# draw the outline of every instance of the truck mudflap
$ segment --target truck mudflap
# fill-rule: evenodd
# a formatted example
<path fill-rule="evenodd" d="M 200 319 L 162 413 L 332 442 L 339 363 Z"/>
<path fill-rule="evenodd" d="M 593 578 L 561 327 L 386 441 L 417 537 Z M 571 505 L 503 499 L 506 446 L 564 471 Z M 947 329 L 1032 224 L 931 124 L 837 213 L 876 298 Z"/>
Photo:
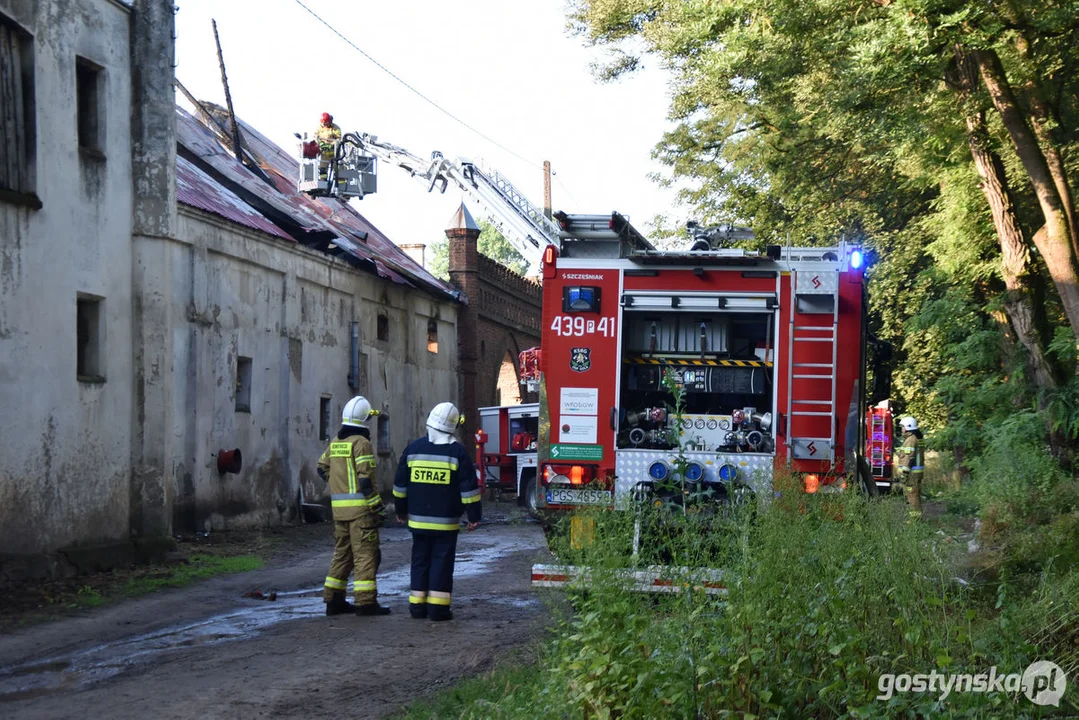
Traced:
<path fill-rule="evenodd" d="M 693 590 L 711 595 L 725 596 L 727 592 L 725 573 L 721 569 L 662 566 L 650 566 L 645 568 L 617 570 L 613 575 L 631 591 L 673 593 Z M 531 569 L 532 587 L 589 587 L 591 582 L 591 568 L 565 565 L 534 564 Z"/>

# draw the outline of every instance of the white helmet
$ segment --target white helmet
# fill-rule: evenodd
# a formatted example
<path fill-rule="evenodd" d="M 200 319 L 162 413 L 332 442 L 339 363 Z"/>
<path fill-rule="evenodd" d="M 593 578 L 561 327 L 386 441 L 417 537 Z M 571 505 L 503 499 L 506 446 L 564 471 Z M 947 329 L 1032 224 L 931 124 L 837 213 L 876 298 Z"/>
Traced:
<path fill-rule="evenodd" d="M 911 432 L 918 429 L 918 424 L 915 418 L 911 416 L 906 416 L 900 419 L 900 427 L 906 432 Z"/>
<path fill-rule="evenodd" d="M 372 409 L 368 400 L 362 396 L 355 396 L 345 404 L 343 411 L 342 418 L 342 423 L 347 426 L 366 428 L 366 423 L 369 417 L 379 415 L 378 411 Z"/>
<path fill-rule="evenodd" d="M 431 410 L 426 423 L 427 427 L 445 433 L 451 433 L 455 432 L 458 426 L 464 424 L 464 417 L 458 410 L 454 404 L 449 402 L 444 402 L 437 405 Z"/>

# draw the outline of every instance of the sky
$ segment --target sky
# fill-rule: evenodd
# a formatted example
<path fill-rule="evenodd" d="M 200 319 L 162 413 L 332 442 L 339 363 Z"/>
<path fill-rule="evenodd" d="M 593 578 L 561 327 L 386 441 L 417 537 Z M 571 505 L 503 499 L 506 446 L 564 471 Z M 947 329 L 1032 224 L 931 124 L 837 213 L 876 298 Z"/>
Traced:
<path fill-rule="evenodd" d="M 483 160 L 505 175 L 537 206 L 543 206 L 543 160 L 553 164 L 552 204 L 555 211 L 594 214 L 621 212 L 646 236 L 654 215 L 666 214 L 683 221 L 672 190 L 661 188 L 647 176 L 665 169 L 649 155 L 667 127 L 667 76 L 652 60 L 637 74 L 608 84 L 595 81 L 589 64 L 605 55 L 567 32 L 564 0 L 397 0 L 393 2 L 310 0 L 301 1 L 376 62 L 350 46 L 294 0 L 176 0 L 176 76 L 197 98 L 225 105 L 211 22 L 217 20 L 234 110 L 237 115 L 287 151 L 296 149 L 295 131 L 313 133 L 322 112 L 330 112 L 343 132 L 368 132 L 426 159 L 434 149 L 448 156 Z M 432 193 L 401 169 L 379 165 L 378 192 L 352 204 L 397 244 L 437 242 L 464 197 L 452 184 L 443 195 Z M 475 133 L 414 93 L 405 83 L 483 135 Z M 487 211 L 466 200 L 473 217 L 484 219 Z"/>

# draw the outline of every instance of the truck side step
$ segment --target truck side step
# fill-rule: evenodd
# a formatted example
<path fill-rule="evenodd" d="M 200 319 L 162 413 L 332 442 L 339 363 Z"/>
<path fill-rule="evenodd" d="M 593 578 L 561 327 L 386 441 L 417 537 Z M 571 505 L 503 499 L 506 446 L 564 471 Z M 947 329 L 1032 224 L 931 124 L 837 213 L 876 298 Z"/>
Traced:
<path fill-rule="evenodd" d="M 725 596 L 727 592 L 723 569 L 651 566 L 640 570 L 627 569 L 616 571 L 616 577 L 624 583 L 628 589 L 639 592 L 654 592 L 673 593 L 691 589 L 702 590 L 707 594 Z M 565 565 L 534 564 L 532 568 L 532 586 L 545 587 L 590 586 L 590 568 Z"/>

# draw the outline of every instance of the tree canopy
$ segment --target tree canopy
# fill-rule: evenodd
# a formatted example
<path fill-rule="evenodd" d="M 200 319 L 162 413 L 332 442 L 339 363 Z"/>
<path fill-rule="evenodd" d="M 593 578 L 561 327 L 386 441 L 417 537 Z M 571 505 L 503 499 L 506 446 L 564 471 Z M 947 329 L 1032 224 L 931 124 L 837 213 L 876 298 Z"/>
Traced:
<path fill-rule="evenodd" d="M 940 441 L 980 448 L 985 422 L 1024 412 L 1038 416 L 1059 457 L 1068 455 L 1078 428 L 1075 354 L 1079 328 L 1079 246 L 1072 191 L 1075 175 L 1079 3 L 1063 0 L 1028 3 L 1010 0 L 575 0 L 570 9 L 571 27 L 590 42 L 611 49 L 611 62 L 598 70 L 601 78 L 614 78 L 653 58 L 672 74 L 669 116 L 677 124 L 656 145 L 653 155 L 668 166 L 684 201 L 706 222 L 734 222 L 754 227 L 762 242 L 829 243 L 840 235 L 865 241 L 877 260 L 869 275 L 874 333 L 896 346 L 893 386 L 901 406 L 922 416 Z"/>
<path fill-rule="evenodd" d="M 485 220 L 479 220 L 478 224 L 482 231 L 477 241 L 479 252 L 522 276 L 528 269 L 528 263 L 493 224 Z M 448 280 L 449 246 L 447 240 L 444 238 L 430 245 L 430 253 L 427 265 L 427 270 L 437 277 Z"/>

